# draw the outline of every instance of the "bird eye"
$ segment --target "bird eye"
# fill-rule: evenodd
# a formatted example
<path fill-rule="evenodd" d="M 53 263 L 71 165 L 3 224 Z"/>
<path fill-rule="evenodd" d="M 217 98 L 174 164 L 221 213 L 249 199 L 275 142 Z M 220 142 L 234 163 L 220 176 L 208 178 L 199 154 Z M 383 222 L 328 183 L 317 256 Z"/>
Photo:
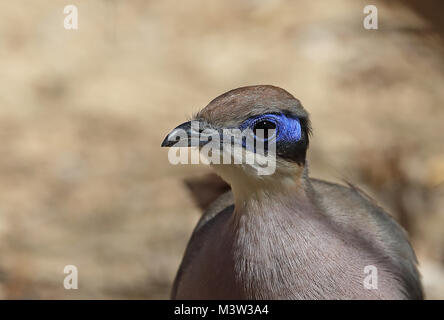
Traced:
<path fill-rule="evenodd" d="M 253 131 L 255 136 L 260 138 L 266 140 L 270 138 L 268 135 L 268 130 L 275 130 L 276 128 L 276 124 L 273 122 L 265 120 L 260 120 L 254 124 Z"/>

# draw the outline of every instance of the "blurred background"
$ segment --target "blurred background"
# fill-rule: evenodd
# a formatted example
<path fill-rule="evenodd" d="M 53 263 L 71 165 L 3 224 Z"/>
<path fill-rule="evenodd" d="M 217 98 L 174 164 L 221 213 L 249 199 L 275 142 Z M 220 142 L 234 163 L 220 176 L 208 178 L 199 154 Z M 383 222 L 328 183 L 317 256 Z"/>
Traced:
<path fill-rule="evenodd" d="M 166 150 L 160 148 L 161 141 L 168 132 L 221 93 L 240 86 L 259 84 L 273 84 L 284 88 L 301 100 L 311 115 L 314 132 L 309 153 L 311 176 L 336 181 L 345 179 L 357 184 L 375 198 L 408 230 L 419 260 L 427 299 L 444 299 L 444 90 L 443 3 L 438 1 L 366 1 L 346 0 L 322 1 L 248 0 L 205 1 L 41 0 L 31 1 L 2 1 L 0 13 L 0 298 L 23 299 L 168 298 L 170 287 L 188 239 L 201 213 L 188 188 L 211 171 L 207 167 L 198 165 L 173 166 L 168 162 Z M 76 265 L 79 273 L 79 290 L 64 290 L 64 265 Z M 369 3 L 378 7 L 379 30 L 363 29 L 364 8 Z M 63 8 L 70 3 L 78 7 L 79 30 L 65 30 Z"/>

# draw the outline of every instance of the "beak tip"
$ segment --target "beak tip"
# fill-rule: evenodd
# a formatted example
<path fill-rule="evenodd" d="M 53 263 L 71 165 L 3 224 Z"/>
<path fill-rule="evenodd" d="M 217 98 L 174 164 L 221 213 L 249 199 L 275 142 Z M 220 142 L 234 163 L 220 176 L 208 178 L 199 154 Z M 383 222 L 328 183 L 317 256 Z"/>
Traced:
<path fill-rule="evenodd" d="M 161 147 L 169 147 L 170 145 L 168 138 L 168 136 L 166 136 L 162 142 L 161 145 Z"/>
<path fill-rule="evenodd" d="M 189 138 L 191 135 L 191 121 L 183 123 L 171 131 L 164 139 L 161 144 L 161 147 L 167 147 L 178 146 L 176 147 L 185 146 L 189 146 Z M 178 136 L 179 138 L 181 137 L 180 132 L 184 133 L 182 135 L 188 136 L 188 138 L 186 142 L 188 145 L 181 145 L 180 141 L 177 140 Z"/>

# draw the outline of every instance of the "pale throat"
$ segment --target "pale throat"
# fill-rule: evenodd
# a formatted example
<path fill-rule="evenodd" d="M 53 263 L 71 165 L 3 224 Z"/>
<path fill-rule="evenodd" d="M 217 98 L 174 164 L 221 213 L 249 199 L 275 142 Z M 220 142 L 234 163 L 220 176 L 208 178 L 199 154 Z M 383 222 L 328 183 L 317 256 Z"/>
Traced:
<path fill-rule="evenodd" d="M 243 170 L 242 167 L 233 165 L 224 165 L 214 166 L 215 171 L 226 181 L 230 184 L 233 194 L 235 202 L 235 215 L 244 214 L 247 208 L 256 207 L 267 207 L 271 202 L 278 201 L 280 202 L 287 197 L 294 199 L 298 198 L 303 202 L 308 201 L 307 196 L 304 189 L 306 170 L 305 166 L 299 166 L 295 164 L 282 164 L 277 166 L 275 173 L 268 176 L 257 176 Z"/>

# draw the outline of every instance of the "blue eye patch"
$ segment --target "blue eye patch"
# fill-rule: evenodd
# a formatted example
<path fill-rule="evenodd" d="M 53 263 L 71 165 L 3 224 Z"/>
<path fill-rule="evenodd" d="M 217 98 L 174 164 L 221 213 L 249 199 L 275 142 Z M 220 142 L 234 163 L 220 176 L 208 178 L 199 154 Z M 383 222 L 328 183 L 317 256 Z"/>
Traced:
<path fill-rule="evenodd" d="M 266 114 L 253 117 L 246 120 L 241 124 L 240 128 L 242 131 L 248 128 L 249 129 L 254 130 L 255 125 L 260 122 L 265 121 L 271 122 L 275 124 L 276 130 L 276 142 L 291 143 L 296 142 L 300 140 L 302 135 L 301 130 L 301 126 L 300 122 L 298 118 L 292 117 L 282 114 Z"/>

